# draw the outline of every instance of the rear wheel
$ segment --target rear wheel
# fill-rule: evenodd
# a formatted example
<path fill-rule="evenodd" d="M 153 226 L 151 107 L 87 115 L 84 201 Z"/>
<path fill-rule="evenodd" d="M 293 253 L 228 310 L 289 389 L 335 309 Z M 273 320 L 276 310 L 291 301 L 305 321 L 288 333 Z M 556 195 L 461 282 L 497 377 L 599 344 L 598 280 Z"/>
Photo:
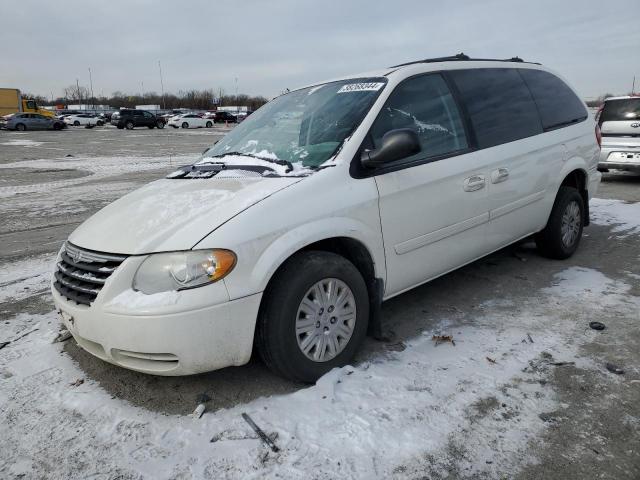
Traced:
<path fill-rule="evenodd" d="M 570 257 L 577 249 L 582 235 L 584 219 L 584 201 L 577 189 L 566 186 L 561 186 L 556 197 L 553 208 L 545 228 L 535 236 L 536 246 L 546 257 L 557 259 L 565 259 Z"/>
<path fill-rule="evenodd" d="M 17 123 L 19 124 L 16 124 L 15 129 L 18 131 L 25 131 L 27 126 L 21 123 Z"/>
<path fill-rule="evenodd" d="M 207 128 L 211 128 L 213 126 L 211 121 L 207 121 L 209 122 L 206 122 L 206 126 Z"/>
<path fill-rule="evenodd" d="M 80 126 L 80 122 L 76 120 L 77 121 L 74 121 L 73 125 L 76 126 Z"/>
<path fill-rule="evenodd" d="M 132 121 L 128 121 L 127 123 L 126 121 L 125 127 L 126 129 L 130 130 L 134 128 L 134 123 Z"/>
<path fill-rule="evenodd" d="M 98 120 L 97 122 L 97 126 L 103 126 L 104 124 L 105 123 L 101 120 Z"/>
<path fill-rule="evenodd" d="M 329 252 L 310 251 L 298 253 L 286 262 L 271 282 L 265 294 L 258 321 L 256 342 L 260 355 L 269 368 L 280 375 L 296 381 L 313 382 L 331 369 L 346 365 L 353 357 L 366 334 L 369 312 L 369 304 L 366 284 L 362 276 L 353 264 L 341 256 Z"/>
<path fill-rule="evenodd" d="M 189 124 L 187 122 L 183 122 L 181 126 L 181 127 L 185 129 L 188 128 L 189 128 Z"/>
<path fill-rule="evenodd" d="M 163 129 L 165 125 L 166 124 L 162 121 L 159 121 L 156 123 L 156 127 L 159 129 Z"/>

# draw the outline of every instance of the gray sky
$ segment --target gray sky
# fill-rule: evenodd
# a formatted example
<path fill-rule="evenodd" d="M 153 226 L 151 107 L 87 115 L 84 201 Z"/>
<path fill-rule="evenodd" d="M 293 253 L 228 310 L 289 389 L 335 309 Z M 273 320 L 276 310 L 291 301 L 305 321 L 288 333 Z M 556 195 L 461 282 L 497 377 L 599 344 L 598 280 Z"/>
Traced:
<path fill-rule="evenodd" d="M 635 73 L 640 91 L 640 0 L 548 0 L 508 1 L 491 0 L 421 1 L 395 0 L 386 2 L 367 0 L 175 1 L 123 0 L 1 1 L 0 8 L 2 22 L 2 44 L 0 58 L 0 87 L 15 87 L 28 92 L 57 96 L 78 78 L 82 85 L 89 86 L 88 67 L 92 70 L 95 95 L 119 90 L 136 94 L 144 90 L 160 92 L 158 59 L 162 64 L 166 92 L 192 88 L 222 88 L 234 94 L 236 76 L 240 93 L 274 96 L 283 90 L 346 74 L 375 69 L 417 59 L 463 52 L 471 56 L 501 58 L 515 55 L 547 65 L 567 77 L 585 98 L 607 92 L 628 93 Z"/>

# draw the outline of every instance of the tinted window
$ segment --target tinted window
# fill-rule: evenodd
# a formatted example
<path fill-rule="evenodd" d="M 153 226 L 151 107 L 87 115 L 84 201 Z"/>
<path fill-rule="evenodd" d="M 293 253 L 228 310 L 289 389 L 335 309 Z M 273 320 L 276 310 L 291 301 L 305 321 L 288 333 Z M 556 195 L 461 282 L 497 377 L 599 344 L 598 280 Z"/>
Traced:
<path fill-rule="evenodd" d="M 450 72 L 460 92 L 469 114 L 477 139 L 479 148 L 486 148 L 542 133 L 542 128 L 536 106 L 529 90 L 519 74 L 515 69 L 474 69 L 470 70 L 454 70 Z"/>
<path fill-rule="evenodd" d="M 605 102 L 603 110 L 599 120 L 600 124 L 607 121 L 630 121 L 640 119 L 640 98 L 630 98 L 626 99 L 610 100 Z"/>
<path fill-rule="evenodd" d="M 586 119 L 588 115 L 583 103 L 563 81 L 549 72 L 527 69 L 520 69 L 519 71 L 532 94 L 540 115 L 543 127 L 546 131 L 582 121 Z"/>
<path fill-rule="evenodd" d="M 379 148 L 385 133 L 394 129 L 409 128 L 416 132 L 420 141 L 421 151 L 407 160 L 431 157 L 449 153 L 464 149 L 468 146 L 461 118 L 454 100 L 444 80 L 440 75 L 432 74 L 412 78 L 401 83 L 392 93 L 382 109 L 372 127 L 371 132 L 374 148 Z"/>

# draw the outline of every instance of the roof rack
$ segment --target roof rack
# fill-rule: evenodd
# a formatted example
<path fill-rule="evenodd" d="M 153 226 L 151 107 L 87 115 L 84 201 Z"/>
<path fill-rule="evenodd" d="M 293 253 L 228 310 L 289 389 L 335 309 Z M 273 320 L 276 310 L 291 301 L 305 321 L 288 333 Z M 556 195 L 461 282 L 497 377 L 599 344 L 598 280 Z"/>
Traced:
<path fill-rule="evenodd" d="M 432 58 L 428 59 L 419 60 L 395 65 L 388 68 L 396 68 L 415 64 L 424 63 L 432 63 L 452 61 L 489 61 L 510 62 L 527 63 L 531 63 L 540 64 L 535 62 L 524 62 L 524 60 L 516 56 L 506 59 L 473 58 L 470 57 L 463 53 L 458 53 L 460 54 L 449 56 Z"/>

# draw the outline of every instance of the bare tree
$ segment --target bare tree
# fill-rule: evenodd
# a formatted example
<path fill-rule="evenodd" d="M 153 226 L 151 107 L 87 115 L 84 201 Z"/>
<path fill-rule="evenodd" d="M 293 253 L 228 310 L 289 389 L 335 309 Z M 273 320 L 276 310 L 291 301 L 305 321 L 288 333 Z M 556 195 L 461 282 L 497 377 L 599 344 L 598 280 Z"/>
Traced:
<path fill-rule="evenodd" d="M 71 85 L 63 89 L 64 95 L 67 101 L 78 102 L 82 102 L 83 99 L 87 99 L 90 94 L 89 90 L 85 87 L 77 85 Z"/>

